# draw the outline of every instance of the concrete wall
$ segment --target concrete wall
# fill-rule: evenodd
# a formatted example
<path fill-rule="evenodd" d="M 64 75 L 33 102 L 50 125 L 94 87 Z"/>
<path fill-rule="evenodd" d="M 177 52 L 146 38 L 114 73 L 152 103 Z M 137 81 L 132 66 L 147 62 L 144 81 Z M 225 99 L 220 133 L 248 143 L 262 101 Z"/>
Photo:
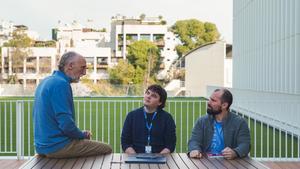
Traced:
<path fill-rule="evenodd" d="M 192 96 L 206 96 L 206 85 L 220 86 L 224 86 L 224 74 L 225 46 L 225 42 L 218 42 L 213 44 L 212 44 L 196 49 L 185 56 L 185 83 L 186 91 Z"/>

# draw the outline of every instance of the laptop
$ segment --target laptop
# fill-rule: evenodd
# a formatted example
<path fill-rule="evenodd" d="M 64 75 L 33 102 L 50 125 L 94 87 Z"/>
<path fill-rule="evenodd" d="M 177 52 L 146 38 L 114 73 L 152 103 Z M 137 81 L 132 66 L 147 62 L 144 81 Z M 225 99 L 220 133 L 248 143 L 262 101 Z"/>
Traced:
<path fill-rule="evenodd" d="M 160 154 L 146 153 L 140 153 L 142 154 L 137 154 L 128 156 L 126 160 L 125 159 L 125 163 L 140 163 L 161 164 L 165 164 L 166 162 L 166 157 Z"/>

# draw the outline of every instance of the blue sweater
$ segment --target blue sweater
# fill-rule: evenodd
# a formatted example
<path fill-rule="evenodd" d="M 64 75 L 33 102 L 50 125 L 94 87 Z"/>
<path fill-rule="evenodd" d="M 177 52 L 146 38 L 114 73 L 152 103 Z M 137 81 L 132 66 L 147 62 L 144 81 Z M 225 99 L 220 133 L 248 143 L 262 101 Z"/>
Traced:
<path fill-rule="evenodd" d="M 42 154 L 47 154 L 55 152 L 61 149 L 71 142 L 72 139 L 84 139 L 84 133 L 77 128 L 75 123 L 74 114 L 74 107 L 72 91 L 70 84 L 70 77 L 66 76 L 63 72 L 59 71 L 55 71 L 51 76 L 45 78 L 38 86 L 35 93 L 35 100 L 33 112 L 34 124 L 34 142 L 37 153 Z"/>
<path fill-rule="evenodd" d="M 140 108 L 135 110 L 129 113 L 126 118 L 123 128 L 121 138 L 121 142 L 123 151 L 125 151 L 128 147 L 132 147 L 137 153 L 145 153 L 145 147 L 147 143 L 148 130 L 146 126 L 143 107 Z M 172 153 L 174 151 L 176 143 L 176 130 L 175 123 L 171 115 L 163 110 L 158 110 L 157 114 L 153 121 L 153 126 L 151 130 L 151 139 L 150 144 L 152 147 L 152 153 L 158 153 L 164 149 L 164 148 L 168 148 Z"/>

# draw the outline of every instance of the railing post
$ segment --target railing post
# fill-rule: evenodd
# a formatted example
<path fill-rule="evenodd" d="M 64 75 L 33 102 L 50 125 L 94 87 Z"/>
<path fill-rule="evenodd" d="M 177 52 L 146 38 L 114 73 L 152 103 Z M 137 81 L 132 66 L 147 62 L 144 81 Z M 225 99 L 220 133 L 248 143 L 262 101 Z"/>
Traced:
<path fill-rule="evenodd" d="M 23 134 L 24 134 L 23 131 L 22 127 L 23 125 L 23 115 L 22 111 L 23 103 L 22 101 L 17 101 L 16 104 L 16 116 L 17 120 L 16 129 L 17 129 L 16 136 L 16 144 L 17 158 L 18 160 L 23 159 L 24 159 L 24 152 L 22 144 Z"/>

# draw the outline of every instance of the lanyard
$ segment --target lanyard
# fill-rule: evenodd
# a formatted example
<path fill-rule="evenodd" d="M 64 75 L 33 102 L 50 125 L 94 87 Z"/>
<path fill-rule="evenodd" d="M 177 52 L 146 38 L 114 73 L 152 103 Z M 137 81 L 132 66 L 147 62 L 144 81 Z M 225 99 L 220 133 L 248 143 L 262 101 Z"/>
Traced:
<path fill-rule="evenodd" d="M 150 145 L 150 139 L 151 135 L 150 134 L 153 124 L 152 123 L 155 118 L 155 117 L 157 113 L 156 111 L 152 117 L 151 123 L 149 124 L 148 124 L 146 112 L 144 110 L 144 114 L 146 126 L 147 130 L 148 128 L 147 144 L 148 145 Z"/>

